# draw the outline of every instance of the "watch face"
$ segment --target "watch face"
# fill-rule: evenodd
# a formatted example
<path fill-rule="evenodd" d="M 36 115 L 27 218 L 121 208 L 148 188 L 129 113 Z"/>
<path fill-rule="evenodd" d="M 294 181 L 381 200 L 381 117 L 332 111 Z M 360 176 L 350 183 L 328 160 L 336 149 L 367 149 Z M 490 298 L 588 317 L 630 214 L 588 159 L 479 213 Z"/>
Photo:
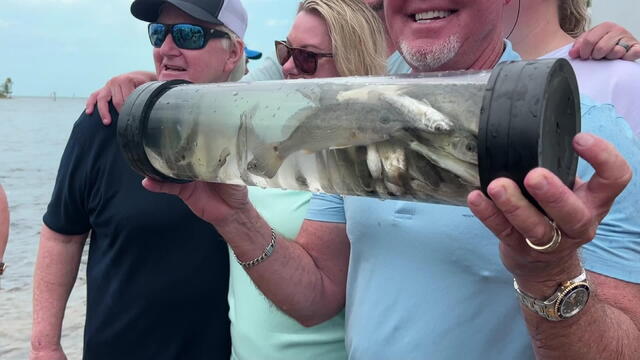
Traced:
<path fill-rule="evenodd" d="M 569 318 L 577 314 L 586 304 L 589 298 L 589 289 L 587 285 L 581 284 L 570 290 L 563 298 L 559 307 L 559 315 L 563 318 Z"/>

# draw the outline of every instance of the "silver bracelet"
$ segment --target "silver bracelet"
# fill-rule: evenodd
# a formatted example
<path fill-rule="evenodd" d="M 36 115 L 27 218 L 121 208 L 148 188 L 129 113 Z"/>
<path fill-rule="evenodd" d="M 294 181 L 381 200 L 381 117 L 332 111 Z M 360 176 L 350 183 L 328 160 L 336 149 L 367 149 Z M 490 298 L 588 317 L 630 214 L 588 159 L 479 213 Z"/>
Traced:
<path fill-rule="evenodd" d="M 262 262 L 270 256 L 275 248 L 275 244 L 276 236 L 274 229 L 270 227 L 271 231 L 271 241 L 265 249 L 261 255 L 254 259 L 246 262 L 240 261 L 234 251 L 234 256 L 237 262 L 243 267 L 247 269 L 252 267 Z"/>

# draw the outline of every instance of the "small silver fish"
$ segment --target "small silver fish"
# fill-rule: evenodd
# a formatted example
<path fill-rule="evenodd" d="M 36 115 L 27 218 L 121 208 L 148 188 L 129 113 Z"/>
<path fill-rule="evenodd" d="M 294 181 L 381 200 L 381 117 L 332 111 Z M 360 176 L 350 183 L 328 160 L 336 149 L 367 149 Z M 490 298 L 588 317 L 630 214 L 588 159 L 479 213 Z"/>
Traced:
<path fill-rule="evenodd" d="M 338 93 L 336 97 L 338 101 L 343 102 L 355 101 L 382 102 L 395 107 L 401 111 L 408 118 L 416 119 L 416 122 L 420 122 L 419 129 L 432 133 L 448 133 L 453 129 L 454 123 L 445 115 L 434 108 L 427 99 L 418 100 L 404 94 L 411 89 L 404 86 L 397 85 L 381 86 L 373 86 L 369 85 Z"/>
<path fill-rule="evenodd" d="M 408 143 L 410 148 L 424 156 L 440 168 L 447 170 L 455 174 L 465 183 L 476 187 L 480 185 L 479 177 L 477 167 L 470 163 L 461 160 L 453 156 L 448 153 L 434 147 L 426 146 L 418 141 L 417 139 L 407 132 L 401 132 L 398 136 Z"/>
<path fill-rule="evenodd" d="M 407 177 L 407 164 L 406 155 L 404 147 L 397 143 L 390 140 L 375 144 L 379 154 L 384 171 L 384 178 L 386 186 L 396 195 L 402 195 L 403 191 L 398 189 L 402 189 L 404 181 Z M 394 184 L 397 188 L 395 191 L 388 183 Z"/>
<path fill-rule="evenodd" d="M 459 159 L 476 165 L 478 164 L 477 149 L 477 137 L 473 135 L 470 131 L 459 129 L 449 134 L 435 134 L 424 132 L 419 132 L 417 133 L 419 137 L 426 141 L 425 145 L 432 146 L 449 154 Z"/>
<path fill-rule="evenodd" d="M 359 145 L 366 145 L 388 139 L 396 132 L 404 128 L 414 128 L 420 125 L 414 123 L 395 107 L 377 103 L 367 103 L 349 102 L 317 107 L 308 107 L 300 110 L 289 120 L 297 125 L 288 138 L 281 142 L 257 146 L 253 153 L 253 158 L 247 165 L 248 171 L 256 175 L 268 178 L 273 178 L 284 160 L 290 155 L 298 151 L 316 152 L 325 149 L 332 149 L 349 147 Z"/>

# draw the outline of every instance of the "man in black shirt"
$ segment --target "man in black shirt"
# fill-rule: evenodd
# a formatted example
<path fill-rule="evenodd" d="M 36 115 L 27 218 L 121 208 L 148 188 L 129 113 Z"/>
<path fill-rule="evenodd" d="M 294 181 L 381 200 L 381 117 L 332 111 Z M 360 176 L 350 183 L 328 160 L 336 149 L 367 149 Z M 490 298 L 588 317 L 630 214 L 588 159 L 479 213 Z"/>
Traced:
<path fill-rule="evenodd" d="M 141 185 L 142 177 L 131 169 L 118 148 L 115 125 L 103 127 L 97 111 L 91 115 L 83 114 L 75 124 L 61 161 L 52 198 L 44 218 L 34 280 L 34 316 L 31 359 L 67 359 L 60 345 L 62 321 L 66 304 L 76 278 L 85 241 L 91 232 L 87 270 L 87 305 L 83 358 L 87 360 L 112 359 L 229 359 L 230 341 L 227 297 L 229 273 L 228 249 L 214 227 L 198 218 L 176 197 L 148 192 Z M 132 15 L 150 23 L 149 31 L 158 80 L 183 79 L 198 83 L 232 81 L 237 66 L 244 66 L 242 38 L 246 29 L 247 15 L 239 0 L 135 0 L 131 6 Z M 112 108 L 110 116 L 117 122 L 117 114 Z"/>

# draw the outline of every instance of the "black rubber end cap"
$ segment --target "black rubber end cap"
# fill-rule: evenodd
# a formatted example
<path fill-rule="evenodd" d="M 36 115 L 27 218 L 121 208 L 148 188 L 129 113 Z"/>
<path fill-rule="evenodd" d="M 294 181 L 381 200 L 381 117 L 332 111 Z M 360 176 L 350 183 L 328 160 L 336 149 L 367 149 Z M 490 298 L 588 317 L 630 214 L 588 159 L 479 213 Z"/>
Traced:
<path fill-rule="evenodd" d="M 539 205 L 526 190 L 524 186 L 524 179 L 528 172 L 537 167 L 542 167 L 554 172 L 568 187 L 573 188 L 577 169 L 578 156 L 573 149 L 572 142 L 575 135 L 580 132 L 581 117 L 579 92 L 575 75 L 570 63 L 564 59 L 549 59 L 547 60 L 508 62 L 498 64 L 492 73 L 484 95 L 480 119 L 478 137 L 478 161 L 481 189 L 486 194 L 489 183 L 499 177 L 509 178 L 516 182 L 527 199 L 544 213 Z"/>
<path fill-rule="evenodd" d="M 142 85 L 135 90 L 127 99 L 120 113 L 118 120 L 117 135 L 120 148 L 131 167 L 137 172 L 144 176 L 161 181 L 179 183 L 186 183 L 190 181 L 176 179 L 166 175 L 157 170 L 151 163 L 147 156 L 144 146 L 144 139 L 150 114 L 153 107 L 162 95 L 171 89 L 179 85 L 190 84 L 185 80 L 171 80 L 163 82 L 161 81 L 150 82 Z"/>

